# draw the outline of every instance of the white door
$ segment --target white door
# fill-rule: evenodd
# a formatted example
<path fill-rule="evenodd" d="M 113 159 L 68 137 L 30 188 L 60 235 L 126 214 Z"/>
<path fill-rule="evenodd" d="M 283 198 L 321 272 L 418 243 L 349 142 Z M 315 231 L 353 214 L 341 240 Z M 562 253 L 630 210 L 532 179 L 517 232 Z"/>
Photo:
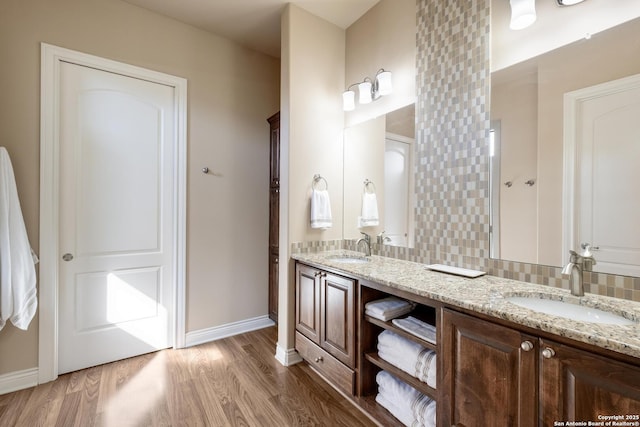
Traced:
<path fill-rule="evenodd" d="M 384 219 L 385 235 L 390 238 L 389 244 L 399 246 L 408 246 L 409 239 L 411 206 L 410 207 L 411 143 L 403 138 L 388 135 L 385 142 L 384 175 L 385 192 L 384 205 Z"/>
<path fill-rule="evenodd" d="M 60 63 L 60 148 L 59 269 L 58 372 L 63 373 L 173 346 L 172 317 L 174 281 L 173 266 L 174 236 L 172 232 L 174 209 L 174 159 L 176 148 L 174 87 L 65 62 Z"/>
<path fill-rule="evenodd" d="M 640 275 L 640 228 L 638 220 L 640 209 L 640 108 L 640 79 L 626 87 L 617 86 L 582 102 L 577 114 L 577 188 L 578 225 L 575 246 L 579 249 L 581 243 L 588 243 L 595 247 L 594 256 L 597 262 L 593 271 L 636 276 Z"/>

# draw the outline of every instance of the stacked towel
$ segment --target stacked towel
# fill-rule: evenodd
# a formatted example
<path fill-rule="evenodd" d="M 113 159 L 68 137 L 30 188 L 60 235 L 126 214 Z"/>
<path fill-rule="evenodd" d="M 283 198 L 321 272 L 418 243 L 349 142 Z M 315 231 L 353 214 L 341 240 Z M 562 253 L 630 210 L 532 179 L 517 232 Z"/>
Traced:
<path fill-rule="evenodd" d="M 365 305 L 365 314 L 378 319 L 385 321 L 407 314 L 415 308 L 415 304 L 414 303 L 393 297 L 386 298 L 370 302 Z"/>
<path fill-rule="evenodd" d="M 368 193 L 365 191 L 362 198 L 362 205 L 360 227 L 373 226 L 379 226 L 379 215 L 378 210 L 377 197 L 375 193 Z"/>
<path fill-rule="evenodd" d="M 380 371 L 375 378 L 378 385 L 378 393 L 375 400 L 406 426 L 417 427 L 436 425 L 436 402 L 395 377 L 386 371 Z"/>
<path fill-rule="evenodd" d="M 332 218 L 329 194 L 327 190 L 319 190 L 313 189 L 311 197 L 311 227 L 314 228 L 326 229 L 332 227 Z"/>
<path fill-rule="evenodd" d="M 0 147 L 0 331 L 9 319 L 16 327 L 26 330 L 36 311 L 37 306 L 36 273 L 34 264 L 37 259 L 31 250 L 20 206 L 14 174 L 10 159 L 7 151 L 4 147 Z"/>
<path fill-rule="evenodd" d="M 392 323 L 399 328 L 404 330 L 426 341 L 436 344 L 436 330 L 435 326 L 431 325 L 416 318 L 412 316 L 408 316 L 407 318 L 401 319 L 393 319 Z"/>
<path fill-rule="evenodd" d="M 436 388 L 437 361 L 435 351 L 430 350 L 389 330 L 384 330 L 378 337 L 378 356 L 382 359 L 420 380 L 427 383 L 431 388 Z"/>

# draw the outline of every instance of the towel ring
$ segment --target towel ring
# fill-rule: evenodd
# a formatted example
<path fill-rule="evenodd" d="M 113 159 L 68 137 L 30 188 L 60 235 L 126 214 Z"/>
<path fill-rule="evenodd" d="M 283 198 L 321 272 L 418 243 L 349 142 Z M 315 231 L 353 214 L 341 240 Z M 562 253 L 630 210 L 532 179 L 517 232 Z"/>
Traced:
<path fill-rule="evenodd" d="M 373 191 L 371 191 L 371 193 L 375 193 L 377 191 L 374 183 L 368 179 L 365 179 L 364 184 L 364 192 L 367 193 L 369 189 L 369 186 L 373 187 Z"/>
<path fill-rule="evenodd" d="M 325 190 L 328 190 L 328 183 L 326 179 L 320 175 L 319 174 L 315 174 L 313 178 L 312 184 L 312 188 L 318 190 L 318 188 L 316 188 L 316 184 L 321 181 L 323 181 L 325 185 Z"/>

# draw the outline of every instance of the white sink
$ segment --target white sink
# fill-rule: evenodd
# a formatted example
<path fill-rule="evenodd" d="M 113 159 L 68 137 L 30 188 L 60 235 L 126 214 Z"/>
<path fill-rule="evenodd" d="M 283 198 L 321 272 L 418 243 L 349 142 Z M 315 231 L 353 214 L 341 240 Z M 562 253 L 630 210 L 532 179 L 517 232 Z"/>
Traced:
<path fill-rule="evenodd" d="M 515 296 L 505 298 L 506 301 L 531 310 L 543 313 L 578 321 L 602 324 L 625 325 L 631 325 L 637 323 L 619 315 L 586 306 L 579 305 L 568 302 L 547 299 L 536 297 L 520 297 Z"/>
<path fill-rule="evenodd" d="M 351 264 L 366 263 L 371 261 L 370 259 L 363 256 L 335 255 L 337 256 L 331 256 L 327 258 L 328 260 L 341 263 L 347 263 Z"/>

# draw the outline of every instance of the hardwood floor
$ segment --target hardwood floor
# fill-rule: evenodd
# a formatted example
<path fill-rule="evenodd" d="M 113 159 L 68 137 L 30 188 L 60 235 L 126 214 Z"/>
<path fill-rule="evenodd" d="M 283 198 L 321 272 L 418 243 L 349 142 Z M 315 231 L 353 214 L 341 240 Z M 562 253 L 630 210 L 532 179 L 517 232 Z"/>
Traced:
<path fill-rule="evenodd" d="M 61 376 L 55 381 L 32 388 L 0 396 L 0 426 L 44 426 L 77 427 L 98 426 L 112 427 L 139 426 L 279 426 L 371 426 L 376 425 L 320 378 L 304 363 L 284 368 L 275 358 L 276 328 L 272 327 L 181 350 L 166 350 L 91 368 Z"/>

